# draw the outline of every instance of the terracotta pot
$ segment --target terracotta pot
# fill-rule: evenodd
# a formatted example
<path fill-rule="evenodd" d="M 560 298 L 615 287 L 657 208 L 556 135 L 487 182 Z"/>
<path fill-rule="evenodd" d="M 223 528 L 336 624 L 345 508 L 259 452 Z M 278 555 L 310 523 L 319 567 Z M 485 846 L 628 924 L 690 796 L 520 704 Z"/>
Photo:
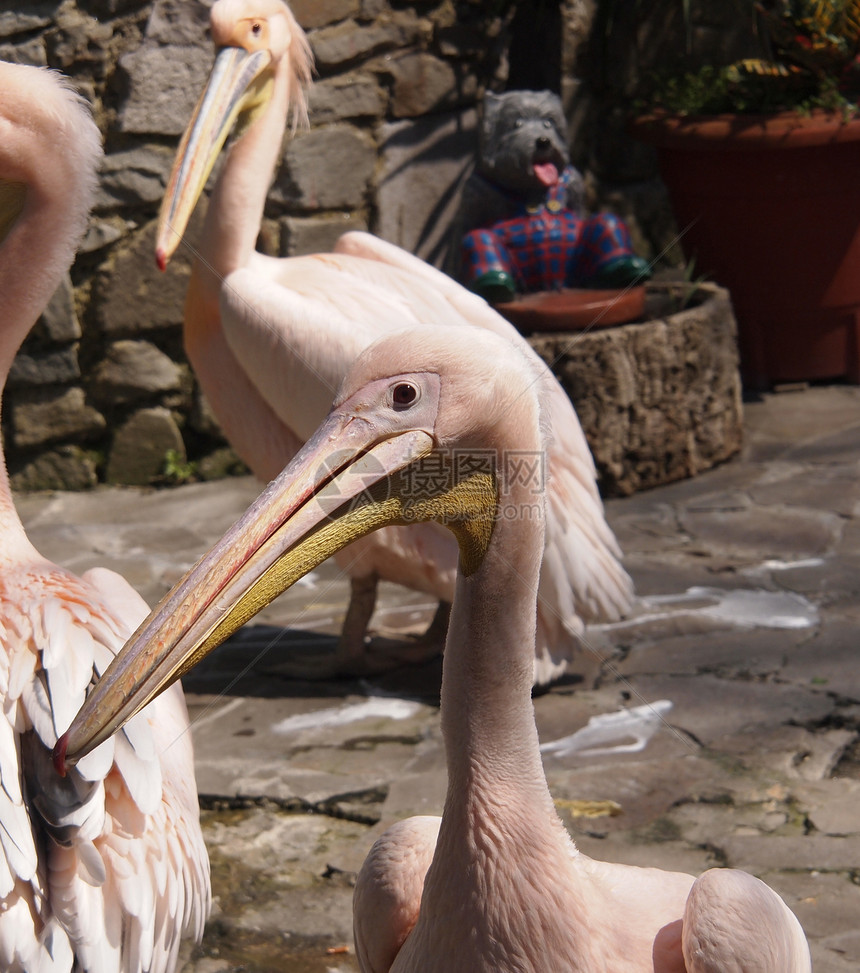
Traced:
<path fill-rule="evenodd" d="M 613 326 L 639 319 L 644 315 L 646 288 L 641 285 L 620 290 L 563 289 L 559 291 L 539 292 L 520 296 L 514 301 L 495 305 L 495 310 L 500 313 L 524 334 L 591 330 Z"/>
<path fill-rule="evenodd" d="M 633 135 L 657 146 L 661 173 L 668 188 L 685 253 L 695 260 L 695 275 L 704 274 L 729 288 L 738 320 L 742 375 L 747 388 L 763 389 L 782 382 L 843 377 L 860 382 L 860 119 L 845 123 L 839 116 L 819 112 L 808 116 L 786 113 L 772 116 L 717 116 L 709 118 L 645 117 L 634 122 Z"/>

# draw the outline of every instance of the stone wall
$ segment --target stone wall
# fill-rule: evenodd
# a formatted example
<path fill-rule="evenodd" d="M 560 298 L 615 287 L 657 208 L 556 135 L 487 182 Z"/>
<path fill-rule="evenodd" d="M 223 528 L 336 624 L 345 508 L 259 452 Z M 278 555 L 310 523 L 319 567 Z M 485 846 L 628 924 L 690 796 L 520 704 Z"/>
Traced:
<path fill-rule="evenodd" d="M 164 275 L 155 270 L 153 255 L 154 223 L 173 153 L 213 59 L 207 31 L 209 3 L 195 0 L 31 0 L 0 4 L 0 59 L 54 67 L 67 74 L 91 102 L 107 152 L 90 229 L 72 272 L 17 357 L 4 394 L 1 431 L 14 488 L 85 488 L 99 481 L 140 484 L 219 476 L 239 467 L 201 395 L 183 354 L 180 324 L 190 248 L 183 246 Z M 628 219 L 639 249 L 677 262 L 680 251 L 671 247 L 674 230 L 650 150 L 626 137 L 619 112 L 646 51 L 652 59 L 678 40 L 677 10 L 657 39 L 624 12 L 648 5 L 565 0 L 292 0 L 291 6 L 310 38 L 318 72 L 310 94 L 311 129 L 288 140 L 272 190 L 258 246 L 267 252 L 288 255 L 327 249 L 343 230 L 364 227 L 442 266 L 461 185 L 470 171 L 475 145 L 476 106 L 484 88 L 551 86 L 562 93 L 569 118 L 575 162 L 586 172 L 592 207 L 610 206 Z M 600 12 L 618 7 L 615 25 L 608 34 Z M 190 247 L 199 229 L 199 211 L 187 234 Z M 679 0 L 654 0 L 667 9 L 681 6 Z"/>
<path fill-rule="evenodd" d="M 182 352 L 181 321 L 189 252 L 184 247 L 165 275 L 154 268 L 154 223 L 175 148 L 214 58 L 208 35 L 208 4 L 192 0 L 30 0 L 24 4 L 0 4 L 0 59 L 53 67 L 65 72 L 91 102 L 107 151 L 91 226 L 70 277 L 18 355 L 6 386 L 2 416 L 4 445 L 14 488 L 83 488 L 101 480 L 118 483 L 171 482 L 190 475 L 219 476 L 237 466 L 202 398 Z M 410 6 L 386 0 L 293 0 L 291 7 L 310 37 L 318 73 L 310 94 L 311 129 L 288 141 L 269 201 L 259 246 L 280 256 L 325 249 L 347 228 L 367 228 L 439 264 L 444 258 L 447 226 L 474 149 L 475 104 L 485 85 L 502 85 L 509 32 L 502 17 L 486 12 L 497 5 L 471 0 L 425 0 Z"/>

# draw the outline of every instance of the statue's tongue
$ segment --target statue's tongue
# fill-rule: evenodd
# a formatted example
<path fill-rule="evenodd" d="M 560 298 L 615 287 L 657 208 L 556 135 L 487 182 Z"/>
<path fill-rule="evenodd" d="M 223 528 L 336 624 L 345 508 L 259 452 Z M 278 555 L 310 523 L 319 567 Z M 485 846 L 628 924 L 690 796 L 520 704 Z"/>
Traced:
<path fill-rule="evenodd" d="M 540 182 L 548 188 L 558 183 L 559 175 L 557 167 L 552 162 L 537 162 L 533 164 L 533 171 Z"/>

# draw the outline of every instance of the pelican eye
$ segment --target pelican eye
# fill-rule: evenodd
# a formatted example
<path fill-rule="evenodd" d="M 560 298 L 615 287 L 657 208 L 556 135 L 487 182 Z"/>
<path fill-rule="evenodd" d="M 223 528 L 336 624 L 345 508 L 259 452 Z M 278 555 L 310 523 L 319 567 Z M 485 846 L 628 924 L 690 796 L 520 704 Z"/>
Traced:
<path fill-rule="evenodd" d="M 419 399 L 420 393 L 416 385 L 409 382 L 399 382 L 393 386 L 391 393 L 393 407 L 397 410 L 407 409 Z"/>
<path fill-rule="evenodd" d="M 262 25 L 258 22 L 254 22 L 251 28 L 251 32 L 255 37 L 260 35 L 262 30 Z"/>

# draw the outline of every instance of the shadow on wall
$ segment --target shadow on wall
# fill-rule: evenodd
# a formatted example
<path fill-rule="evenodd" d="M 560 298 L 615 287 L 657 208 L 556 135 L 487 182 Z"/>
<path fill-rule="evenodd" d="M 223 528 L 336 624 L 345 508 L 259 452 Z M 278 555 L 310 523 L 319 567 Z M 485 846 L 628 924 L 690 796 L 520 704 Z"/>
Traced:
<path fill-rule="evenodd" d="M 379 235 L 441 268 L 445 266 L 450 242 L 450 231 L 458 209 L 463 186 L 473 168 L 477 142 L 477 111 L 471 109 L 392 123 L 386 126 L 382 148 L 383 172 L 378 188 L 379 222 L 377 229 Z"/>

